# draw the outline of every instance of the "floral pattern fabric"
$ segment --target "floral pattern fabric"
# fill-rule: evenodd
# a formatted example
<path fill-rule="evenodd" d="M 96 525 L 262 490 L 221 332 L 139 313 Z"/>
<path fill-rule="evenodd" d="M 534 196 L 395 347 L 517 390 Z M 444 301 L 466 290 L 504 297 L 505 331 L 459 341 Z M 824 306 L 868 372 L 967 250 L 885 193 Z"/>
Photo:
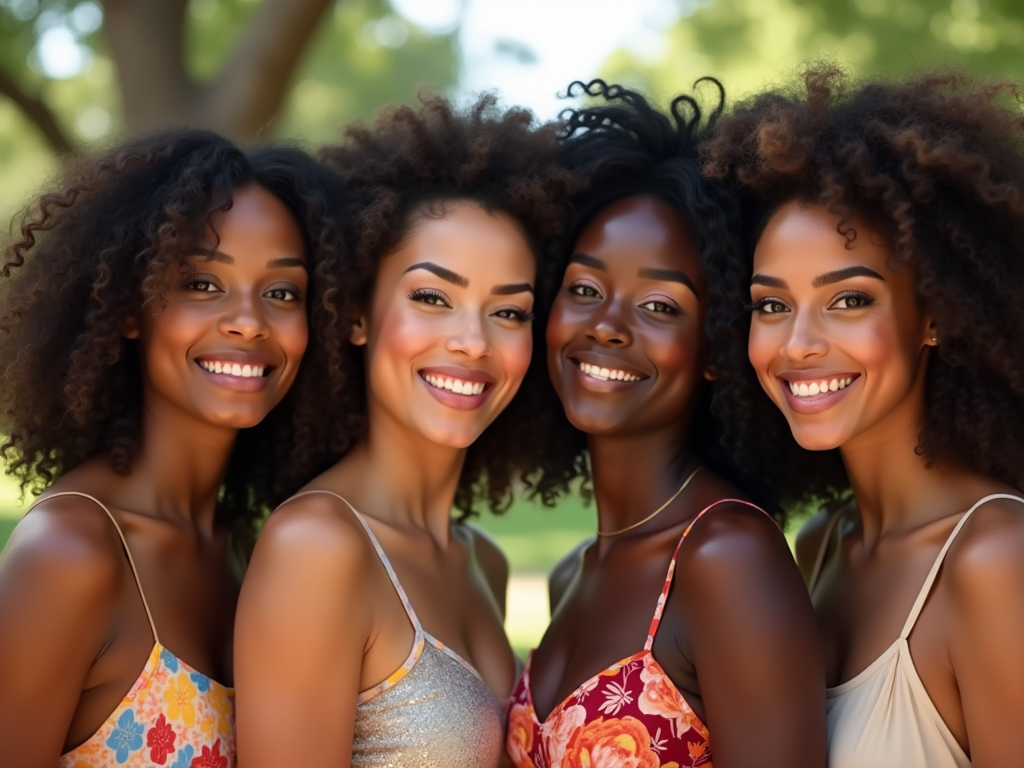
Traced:
<path fill-rule="evenodd" d="M 125 698 L 100 729 L 85 743 L 62 756 L 58 768 L 141 768 L 155 765 L 170 768 L 233 768 L 235 763 L 234 714 L 234 692 L 190 667 L 156 642 L 143 671 Z"/>
<path fill-rule="evenodd" d="M 672 584 L 678 553 L 693 525 L 706 513 L 719 504 L 738 500 L 723 499 L 702 510 L 685 530 L 672 556 L 643 651 L 621 661 L 586 681 L 552 711 L 543 723 L 538 720 L 531 696 L 530 673 L 532 654 L 513 692 L 507 708 L 506 749 L 515 768 L 708 768 L 713 768 L 709 732 L 652 655 L 653 643 Z"/>

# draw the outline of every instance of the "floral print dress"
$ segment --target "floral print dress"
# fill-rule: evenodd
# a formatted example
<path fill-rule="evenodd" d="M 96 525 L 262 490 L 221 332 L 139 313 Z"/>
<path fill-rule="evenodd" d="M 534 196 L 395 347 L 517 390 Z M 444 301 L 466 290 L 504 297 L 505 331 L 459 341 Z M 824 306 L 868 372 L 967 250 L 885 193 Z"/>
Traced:
<path fill-rule="evenodd" d="M 697 520 L 717 505 L 728 502 L 747 503 L 724 498 L 701 511 L 688 526 L 673 553 L 644 648 L 641 652 L 620 661 L 586 681 L 554 709 L 543 722 L 538 721 L 531 694 L 530 673 L 532 654 L 512 694 L 507 711 L 506 747 L 514 768 L 712 768 L 710 733 L 652 655 L 653 643 L 671 587 L 677 558 L 683 542 Z"/>
<path fill-rule="evenodd" d="M 101 507 L 113 523 L 120 537 L 143 602 L 154 638 L 154 646 L 140 675 L 125 697 L 96 733 L 81 745 L 62 755 L 58 763 L 59 768 L 141 768 L 155 765 L 170 768 L 233 768 L 235 762 L 234 691 L 190 667 L 161 645 L 134 561 L 123 533 L 109 509 L 96 499 L 83 493 L 63 492 L 43 497 L 78 496 L 91 500 Z"/>

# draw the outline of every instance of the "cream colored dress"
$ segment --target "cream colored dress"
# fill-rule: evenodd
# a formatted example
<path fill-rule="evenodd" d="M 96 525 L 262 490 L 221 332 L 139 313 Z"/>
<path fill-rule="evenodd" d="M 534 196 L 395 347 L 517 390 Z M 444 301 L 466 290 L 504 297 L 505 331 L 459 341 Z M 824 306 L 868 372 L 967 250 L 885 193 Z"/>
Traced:
<path fill-rule="evenodd" d="M 1024 504 L 1024 499 L 1006 494 L 995 494 L 982 498 L 962 516 L 939 553 L 896 641 L 870 665 L 848 682 L 826 690 L 828 758 L 829 768 L 969 768 L 972 763 L 939 715 L 918 674 L 909 649 L 908 638 L 929 595 L 949 548 L 971 515 L 986 502 L 997 499 L 1013 500 Z M 812 595 L 822 568 L 831 535 L 841 514 L 836 514 L 830 522 L 814 566 L 810 583 Z"/>

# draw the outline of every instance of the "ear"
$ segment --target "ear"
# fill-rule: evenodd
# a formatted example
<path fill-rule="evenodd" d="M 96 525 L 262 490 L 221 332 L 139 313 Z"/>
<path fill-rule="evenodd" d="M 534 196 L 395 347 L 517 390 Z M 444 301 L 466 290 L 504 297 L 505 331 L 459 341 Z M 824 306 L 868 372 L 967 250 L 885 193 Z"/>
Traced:
<path fill-rule="evenodd" d="M 938 346 L 940 340 L 938 333 L 937 324 L 935 320 L 931 319 L 927 323 L 924 343 L 928 346 Z"/>
<path fill-rule="evenodd" d="M 363 346 L 367 344 L 368 337 L 367 334 L 367 323 L 364 315 L 360 313 L 353 321 L 350 327 L 349 335 L 348 337 L 351 344 L 358 346 Z"/>
<path fill-rule="evenodd" d="M 129 339 L 138 339 L 140 335 L 140 324 L 137 315 L 131 315 L 125 319 L 122 325 L 122 337 Z"/>

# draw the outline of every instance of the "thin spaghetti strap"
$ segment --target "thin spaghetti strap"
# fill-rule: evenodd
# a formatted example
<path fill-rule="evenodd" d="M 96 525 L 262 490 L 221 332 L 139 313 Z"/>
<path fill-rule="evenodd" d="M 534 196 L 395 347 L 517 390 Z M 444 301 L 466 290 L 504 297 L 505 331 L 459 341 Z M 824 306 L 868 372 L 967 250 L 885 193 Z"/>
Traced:
<path fill-rule="evenodd" d="M 333 496 L 342 501 L 353 513 L 356 519 L 360 522 L 384 567 L 389 578 L 400 599 L 415 630 L 419 635 L 423 633 L 418 617 L 387 556 L 374 533 L 360 512 L 346 499 L 335 492 L 319 489 L 315 489 L 292 495 L 287 502 L 302 496 L 321 493 Z"/>
<path fill-rule="evenodd" d="M 935 581 L 947 553 L 953 542 L 967 521 L 976 510 L 984 504 L 992 500 L 1001 499 L 1012 500 L 1024 504 L 1024 499 L 1016 496 L 1005 494 L 992 494 L 981 499 L 977 502 L 962 516 L 942 547 L 913 605 L 900 635 L 900 639 L 906 639 L 912 630 Z"/>
<path fill-rule="evenodd" d="M 840 507 L 829 519 L 826 524 L 824 535 L 815 559 L 808 584 L 808 592 L 813 594 L 813 591 L 821 574 L 832 537 L 835 531 L 837 525 L 843 514 L 843 507 Z"/>
<path fill-rule="evenodd" d="M 93 496 L 81 492 L 67 491 L 53 493 L 38 499 L 30 506 L 26 513 L 41 503 L 50 499 L 61 497 L 74 496 L 84 498 L 93 502 L 104 511 L 114 526 L 121 541 L 136 583 L 151 629 L 155 643 L 160 644 L 157 630 L 141 582 L 138 571 L 126 539 L 116 519 L 107 507 Z"/>
<path fill-rule="evenodd" d="M 704 515 L 712 509 L 724 503 L 736 503 L 751 507 L 763 513 L 773 521 L 777 523 L 768 513 L 750 502 L 736 499 L 722 499 L 712 503 L 695 516 L 684 531 L 673 553 L 658 601 L 654 615 L 651 622 L 647 639 L 645 643 L 644 650 L 648 652 L 652 649 L 655 636 L 659 626 L 671 587 L 678 556 L 683 543 L 693 527 Z"/>

